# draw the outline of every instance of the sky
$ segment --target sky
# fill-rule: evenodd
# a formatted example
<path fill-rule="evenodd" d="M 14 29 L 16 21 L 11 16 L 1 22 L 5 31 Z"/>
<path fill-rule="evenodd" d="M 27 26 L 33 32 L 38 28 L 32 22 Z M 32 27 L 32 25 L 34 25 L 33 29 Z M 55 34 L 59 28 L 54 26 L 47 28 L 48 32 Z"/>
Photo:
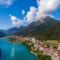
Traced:
<path fill-rule="evenodd" d="M 25 26 L 32 22 L 40 19 L 41 22 L 44 22 L 39 18 L 45 18 L 46 16 L 50 16 L 55 19 L 58 20 L 60 20 L 60 0 L 0 0 L 0 29 L 7 29 L 13 27 Z"/>

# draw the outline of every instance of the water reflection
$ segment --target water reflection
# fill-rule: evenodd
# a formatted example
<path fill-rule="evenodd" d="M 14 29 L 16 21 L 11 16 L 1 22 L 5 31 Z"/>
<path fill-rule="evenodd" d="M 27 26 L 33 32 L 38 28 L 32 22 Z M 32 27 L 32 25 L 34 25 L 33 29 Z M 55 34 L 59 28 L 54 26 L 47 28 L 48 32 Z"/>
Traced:
<path fill-rule="evenodd" d="M 10 57 L 13 58 L 15 54 L 15 47 L 13 46 L 11 50 L 11 52 Z"/>

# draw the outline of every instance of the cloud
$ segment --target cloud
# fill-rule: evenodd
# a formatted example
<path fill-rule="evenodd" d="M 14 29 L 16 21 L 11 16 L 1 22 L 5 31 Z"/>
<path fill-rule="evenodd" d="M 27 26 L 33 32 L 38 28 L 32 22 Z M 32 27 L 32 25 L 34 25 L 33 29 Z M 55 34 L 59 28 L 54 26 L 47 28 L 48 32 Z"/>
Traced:
<path fill-rule="evenodd" d="M 30 6 L 30 11 L 28 11 L 26 17 L 28 22 L 32 22 L 35 18 L 35 14 L 37 10 L 33 5 L 31 8 Z"/>
<path fill-rule="evenodd" d="M 24 26 L 29 24 L 33 22 L 33 21 L 40 20 L 40 22 L 44 23 L 42 22 L 44 22 L 43 19 L 44 18 L 47 16 L 55 17 L 52 15 L 52 12 L 56 11 L 58 8 L 60 4 L 60 0 L 37 0 L 37 7 L 33 6 L 31 6 L 29 11 L 27 13 L 23 18 L 22 20 L 19 19 L 15 16 L 10 15 L 10 19 L 11 19 L 13 25 L 15 26 L 19 26 L 23 25 Z M 25 11 L 23 9 L 22 12 L 23 16 L 25 13 Z"/>
<path fill-rule="evenodd" d="M 56 10 L 57 10 L 60 4 L 60 0 L 37 0 L 38 8 L 37 14 L 38 16 L 42 16 L 45 15 L 50 14 Z"/>
<path fill-rule="evenodd" d="M 12 5 L 13 1 L 14 0 L 0 0 L 0 8 L 1 6 L 4 7 L 8 7 Z"/>
<path fill-rule="evenodd" d="M 22 13 L 23 16 L 25 13 L 25 11 L 23 9 L 21 13 Z"/>
<path fill-rule="evenodd" d="M 22 25 L 23 21 L 22 23 L 22 20 L 21 20 L 15 16 L 9 15 L 10 17 L 10 19 L 14 27 L 18 27 Z"/>
<path fill-rule="evenodd" d="M 30 11 L 27 12 L 27 20 L 30 22 L 36 21 L 37 20 L 41 20 L 39 21 L 44 22 L 42 18 L 45 18 L 47 16 L 51 16 L 52 17 L 53 16 L 52 13 L 57 10 L 60 4 L 60 0 L 37 0 L 37 3 L 38 7 L 37 8 L 33 6 L 31 8 L 30 6 Z"/>

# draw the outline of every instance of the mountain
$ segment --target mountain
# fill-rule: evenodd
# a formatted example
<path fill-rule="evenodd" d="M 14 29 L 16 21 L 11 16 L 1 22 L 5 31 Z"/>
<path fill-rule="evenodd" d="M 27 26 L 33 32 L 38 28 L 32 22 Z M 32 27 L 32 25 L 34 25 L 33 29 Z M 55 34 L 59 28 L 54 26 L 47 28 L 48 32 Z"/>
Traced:
<path fill-rule="evenodd" d="M 34 38 L 43 40 L 48 39 L 52 39 L 50 40 L 55 39 L 60 39 L 60 21 L 58 20 L 56 20 L 50 17 L 47 17 L 41 20 L 40 19 L 33 22 L 28 25 L 28 26 L 16 28 L 16 27 L 11 28 L 7 30 L 6 31 L 2 30 L 6 35 L 12 35 L 25 36 L 36 37 Z M 43 23 L 40 22 L 43 21 Z"/>
<path fill-rule="evenodd" d="M 6 36 L 5 35 L 5 33 L 1 31 L 0 32 L 0 37 Z"/>
<path fill-rule="evenodd" d="M 0 31 L 6 34 L 7 32 L 8 31 L 4 29 L 0 29 Z"/>
<path fill-rule="evenodd" d="M 25 27 L 18 27 L 20 28 L 14 27 L 11 28 L 6 31 L 7 36 L 8 35 L 14 35 L 18 32 L 20 32 L 20 30 L 21 30 Z"/>
<path fill-rule="evenodd" d="M 7 30 L 7 35 L 14 35 L 17 31 L 18 33 L 19 28 L 14 27 Z"/>
<path fill-rule="evenodd" d="M 38 20 L 34 22 L 33 22 L 24 28 L 19 30 L 19 31 L 15 33 L 15 35 L 26 36 L 31 36 L 32 38 L 32 36 L 38 39 L 60 39 L 60 21 L 54 19 L 49 17 L 44 18 L 42 21 L 45 21 L 42 23 L 41 24 L 40 20 Z"/>

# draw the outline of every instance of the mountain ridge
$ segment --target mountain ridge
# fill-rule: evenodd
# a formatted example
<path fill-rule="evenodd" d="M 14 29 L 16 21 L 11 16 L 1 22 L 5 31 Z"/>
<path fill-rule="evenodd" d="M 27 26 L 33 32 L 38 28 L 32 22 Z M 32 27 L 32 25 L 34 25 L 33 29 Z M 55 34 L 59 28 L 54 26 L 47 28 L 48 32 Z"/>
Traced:
<path fill-rule="evenodd" d="M 38 21 L 33 22 L 23 29 L 19 31 L 21 31 L 16 33 L 16 35 L 22 35 L 22 36 L 32 36 L 37 38 L 39 38 L 39 39 L 42 38 L 42 39 L 45 39 L 45 37 L 46 37 L 46 39 L 60 39 L 60 28 L 59 28 L 60 27 L 60 21 L 58 21 L 49 17 L 44 18 L 45 22 L 41 23 Z M 44 37 L 40 37 L 40 38 L 38 36 L 44 36 Z M 59 36 L 59 37 L 56 37 Z M 45 35 L 46 35 L 46 36 Z M 54 37 L 54 38 L 53 38 Z"/>
<path fill-rule="evenodd" d="M 20 27 L 18 28 L 14 27 L 7 30 L 6 33 L 8 35 L 14 35 L 23 36 L 27 36 L 34 37 L 38 39 L 60 39 L 60 21 L 54 19 L 50 17 L 47 17 L 43 19 L 45 21 L 42 23 L 41 24 L 40 20 L 35 21 L 29 24 L 28 26 L 24 27 Z"/>

